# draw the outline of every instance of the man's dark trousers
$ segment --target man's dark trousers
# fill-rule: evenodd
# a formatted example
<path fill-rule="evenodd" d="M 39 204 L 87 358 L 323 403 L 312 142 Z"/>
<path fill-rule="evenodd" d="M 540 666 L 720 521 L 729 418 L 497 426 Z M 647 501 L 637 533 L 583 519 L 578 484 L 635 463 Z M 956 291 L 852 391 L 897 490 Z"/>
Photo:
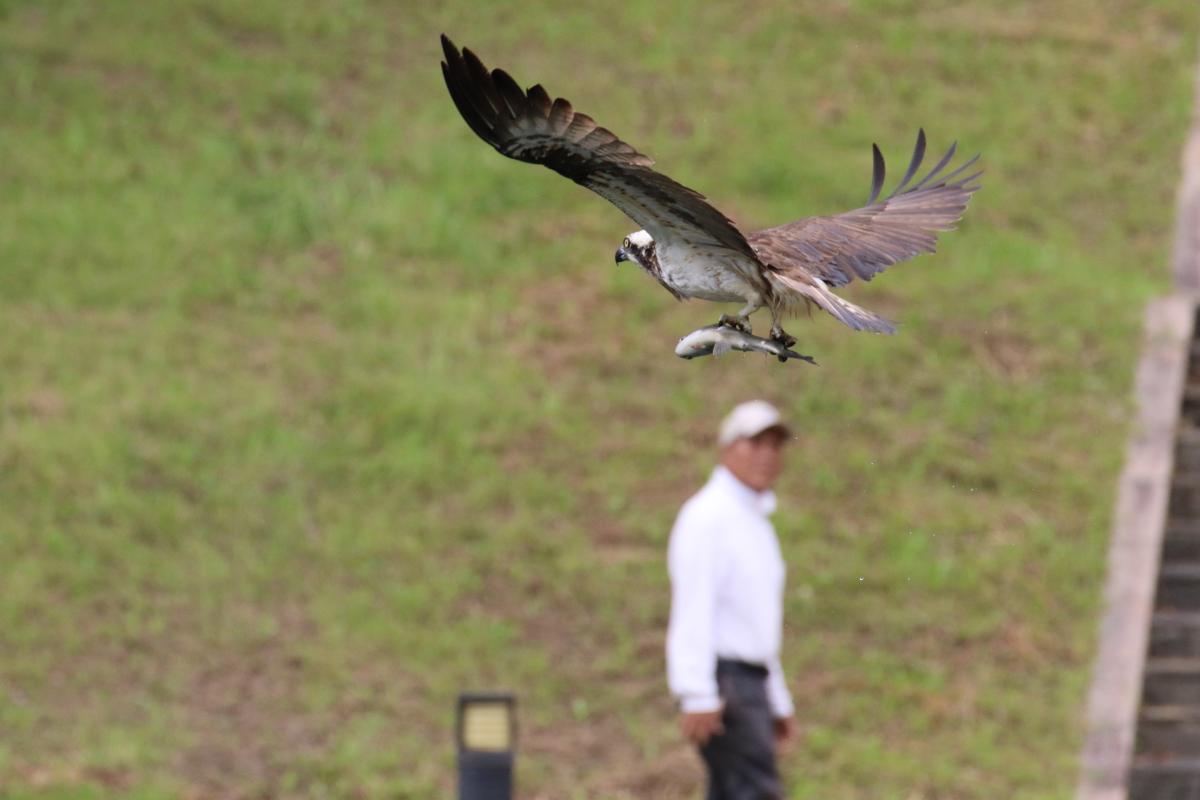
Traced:
<path fill-rule="evenodd" d="M 717 683 L 724 706 L 722 718 L 724 733 L 712 738 L 699 750 L 708 768 L 710 780 L 707 800 L 776 800 L 783 796 L 775 756 L 774 723 L 766 692 L 767 671 L 764 667 L 721 659 L 717 665 Z"/>

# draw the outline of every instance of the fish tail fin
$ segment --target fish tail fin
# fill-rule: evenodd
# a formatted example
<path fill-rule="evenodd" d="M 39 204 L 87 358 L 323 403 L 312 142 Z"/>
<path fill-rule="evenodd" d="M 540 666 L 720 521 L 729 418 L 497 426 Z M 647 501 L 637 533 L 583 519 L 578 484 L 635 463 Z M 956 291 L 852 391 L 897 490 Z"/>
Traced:
<path fill-rule="evenodd" d="M 780 356 L 781 360 L 792 359 L 802 360 L 814 365 L 819 365 L 812 356 L 804 355 L 790 349 L 785 349 Z"/>

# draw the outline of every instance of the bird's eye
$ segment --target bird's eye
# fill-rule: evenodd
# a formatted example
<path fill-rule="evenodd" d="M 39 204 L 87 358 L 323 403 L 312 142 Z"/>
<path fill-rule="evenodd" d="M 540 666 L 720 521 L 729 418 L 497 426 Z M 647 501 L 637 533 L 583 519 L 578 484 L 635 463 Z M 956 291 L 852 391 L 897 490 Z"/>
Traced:
<path fill-rule="evenodd" d="M 631 243 L 630 239 L 627 237 L 623 239 L 622 247 L 627 249 L 631 247 Z"/>

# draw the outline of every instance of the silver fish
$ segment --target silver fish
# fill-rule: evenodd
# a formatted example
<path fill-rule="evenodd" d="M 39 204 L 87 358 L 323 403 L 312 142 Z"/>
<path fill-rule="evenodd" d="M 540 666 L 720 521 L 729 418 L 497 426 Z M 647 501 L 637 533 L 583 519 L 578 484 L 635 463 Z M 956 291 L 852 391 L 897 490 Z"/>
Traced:
<path fill-rule="evenodd" d="M 800 354 L 784 346 L 779 342 L 759 337 L 725 325 L 710 325 L 693 331 L 680 339 L 675 349 L 676 355 L 687 360 L 712 354 L 718 357 L 732 350 L 747 352 L 760 352 L 777 357 L 782 363 L 790 359 L 800 359 L 816 365 L 816 361 L 810 356 Z"/>

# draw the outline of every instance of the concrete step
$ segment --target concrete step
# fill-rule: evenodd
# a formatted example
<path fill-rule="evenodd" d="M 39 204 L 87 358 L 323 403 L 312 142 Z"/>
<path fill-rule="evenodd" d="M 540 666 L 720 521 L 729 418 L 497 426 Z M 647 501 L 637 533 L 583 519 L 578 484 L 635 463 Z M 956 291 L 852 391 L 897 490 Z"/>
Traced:
<path fill-rule="evenodd" d="M 1200 471 L 1200 427 L 1196 427 L 1196 423 L 1193 419 L 1191 423 L 1181 428 L 1177 436 L 1177 443 L 1174 455 L 1174 468 L 1177 473 L 1184 474 L 1190 474 Z"/>
<path fill-rule="evenodd" d="M 1128 800 L 1200 800 L 1200 761 L 1187 759 L 1158 763 L 1138 760 L 1134 764 L 1130 775 Z"/>
<path fill-rule="evenodd" d="M 1160 611 L 1153 614 L 1150 632 L 1149 658 L 1200 658 L 1200 611 Z"/>
<path fill-rule="evenodd" d="M 1161 765 L 1189 759 L 1200 759 L 1200 714 L 1195 706 L 1150 705 L 1145 703 L 1139 712 L 1136 747 L 1137 763 L 1145 765 Z"/>
<path fill-rule="evenodd" d="M 1171 657 L 1169 658 L 1151 658 L 1146 663 L 1143 681 L 1143 717 L 1149 720 L 1150 707 L 1161 706 L 1177 709 L 1191 706 L 1200 707 L 1200 658 Z M 1200 715 L 1196 721 L 1200 725 Z"/>
<path fill-rule="evenodd" d="M 1194 488 L 1200 486 L 1200 466 L 1192 466 L 1193 461 L 1200 460 L 1200 446 L 1181 447 L 1181 446 L 1176 449 L 1174 467 L 1171 478 L 1172 485 L 1181 487 Z"/>
<path fill-rule="evenodd" d="M 1180 409 L 1180 423 L 1185 424 L 1196 424 L 1200 419 L 1200 384 L 1191 379 L 1186 386 Z"/>
<path fill-rule="evenodd" d="M 1200 611 L 1200 562 L 1186 562 L 1176 563 L 1166 562 L 1160 568 L 1155 603 L 1156 610 Z"/>
<path fill-rule="evenodd" d="M 1170 489 L 1169 508 L 1168 514 L 1172 517 L 1200 518 L 1200 473 L 1188 472 L 1177 472 L 1173 475 Z"/>
<path fill-rule="evenodd" d="M 1200 722 L 1174 723 L 1170 724 L 1139 721 L 1137 733 L 1136 749 L 1139 754 L 1161 759 L 1184 756 L 1200 758 Z"/>
<path fill-rule="evenodd" d="M 1197 365 L 1200 364 L 1200 360 L 1193 359 L 1189 365 L 1189 369 L 1183 391 L 1183 408 L 1187 409 L 1190 403 L 1195 404 L 1200 408 L 1200 376 L 1197 375 L 1196 370 Z"/>
<path fill-rule="evenodd" d="M 1161 560 L 1166 563 L 1192 561 L 1200 564 L 1200 520 L 1190 521 L 1172 520 L 1168 525 L 1163 537 Z"/>

